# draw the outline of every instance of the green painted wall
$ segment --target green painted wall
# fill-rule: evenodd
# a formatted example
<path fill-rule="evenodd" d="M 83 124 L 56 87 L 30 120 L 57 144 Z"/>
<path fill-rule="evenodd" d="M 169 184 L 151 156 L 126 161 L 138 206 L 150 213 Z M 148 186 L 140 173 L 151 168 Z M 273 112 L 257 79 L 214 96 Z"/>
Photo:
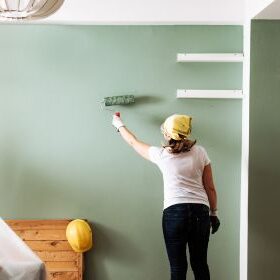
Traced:
<path fill-rule="evenodd" d="M 86 268 L 86 279 L 105 280 L 142 280 L 169 279 L 169 270 L 161 230 L 161 219 L 163 192 L 161 174 L 154 165 L 138 157 L 120 138 L 111 125 L 111 113 L 101 110 L 99 101 L 104 97 L 119 94 L 134 93 L 138 99 L 135 106 L 116 108 L 122 111 L 124 121 L 138 137 L 153 145 L 159 145 L 162 140 L 159 127 L 165 117 L 175 112 L 191 114 L 194 118 L 194 135 L 208 150 L 212 160 L 219 197 L 219 206 L 222 225 L 220 232 L 211 238 L 209 262 L 214 280 L 237 280 L 239 268 L 239 213 L 241 134 L 241 100 L 179 100 L 175 98 L 177 88 L 220 89 L 242 88 L 242 64 L 197 63 L 183 64 L 176 63 L 176 52 L 242 52 L 242 27 L 236 26 L 69 26 L 1 26 L 0 30 L 1 65 L 0 70 L 1 87 L 0 102 L 0 189 L 1 196 L 0 213 L 5 218 L 86 218 L 93 223 L 95 238 L 95 249 L 87 255 Z"/>
<path fill-rule="evenodd" d="M 279 200 L 280 192 L 279 183 L 280 179 L 279 170 L 279 163 L 280 149 L 279 145 L 280 137 L 280 127 L 279 123 L 280 117 L 280 51 L 280 21 L 252 21 L 251 56 L 251 77 L 250 112 L 250 159 L 249 182 L 249 280 L 261 280 L 265 279 L 276 280 L 280 279 L 277 265 L 280 261 L 280 247 L 279 238 L 280 234 L 279 213 Z"/>

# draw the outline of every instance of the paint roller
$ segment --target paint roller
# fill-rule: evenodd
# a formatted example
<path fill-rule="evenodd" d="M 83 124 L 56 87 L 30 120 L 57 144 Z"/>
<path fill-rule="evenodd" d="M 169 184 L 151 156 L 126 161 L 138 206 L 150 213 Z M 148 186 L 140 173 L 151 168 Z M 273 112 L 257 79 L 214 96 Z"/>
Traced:
<path fill-rule="evenodd" d="M 119 105 L 128 105 L 134 103 L 135 103 L 135 96 L 133 95 L 120 95 L 122 96 L 117 96 L 105 97 L 102 102 L 101 102 L 103 106 L 102 107 L 103 111 L 104 110 L 114 111 L 113 112 L 115 111 L 107 108 L 103 108 L 105 107 Z M 115 115 L 119 117 L 120 117 L 120 112 L 115 112 Z"/>

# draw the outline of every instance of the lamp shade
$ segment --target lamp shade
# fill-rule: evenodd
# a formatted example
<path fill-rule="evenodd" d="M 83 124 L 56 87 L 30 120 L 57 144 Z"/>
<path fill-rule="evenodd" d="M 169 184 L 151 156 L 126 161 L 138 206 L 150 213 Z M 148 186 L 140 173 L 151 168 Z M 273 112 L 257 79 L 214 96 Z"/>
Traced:
<path fill-rule="evenodd" d="M 51 11 L 53 12 L 54 8 L 58 5 L 59 7 L 58 2 L 62 2 L 59 0 L 0 0 L 0 16 L 9 19 L 29 19 L 33 17 L 37 17 L 41 15 L 46 15 Z"/>

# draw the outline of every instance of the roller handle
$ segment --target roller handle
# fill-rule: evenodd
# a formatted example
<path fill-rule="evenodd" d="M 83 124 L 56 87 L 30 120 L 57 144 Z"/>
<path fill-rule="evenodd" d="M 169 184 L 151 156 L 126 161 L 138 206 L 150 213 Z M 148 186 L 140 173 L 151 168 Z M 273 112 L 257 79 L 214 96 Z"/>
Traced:
<path fill-rule="evenodd" d="M 115 116 L 120 117 L 120 112 L 116 112 L 115 115 Z"/>

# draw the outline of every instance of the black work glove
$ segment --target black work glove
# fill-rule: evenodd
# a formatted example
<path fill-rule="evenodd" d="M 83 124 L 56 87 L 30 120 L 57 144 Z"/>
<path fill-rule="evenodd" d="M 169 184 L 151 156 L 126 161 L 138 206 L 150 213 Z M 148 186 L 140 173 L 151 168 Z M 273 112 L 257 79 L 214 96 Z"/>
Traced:
<path fill-rule="evenodd" d="M 217 216 L 210 216 L 210 224 L 212 229 L 211 233 L 213 234 L 217 232 L 220 226 L 220 222 Z"/>

